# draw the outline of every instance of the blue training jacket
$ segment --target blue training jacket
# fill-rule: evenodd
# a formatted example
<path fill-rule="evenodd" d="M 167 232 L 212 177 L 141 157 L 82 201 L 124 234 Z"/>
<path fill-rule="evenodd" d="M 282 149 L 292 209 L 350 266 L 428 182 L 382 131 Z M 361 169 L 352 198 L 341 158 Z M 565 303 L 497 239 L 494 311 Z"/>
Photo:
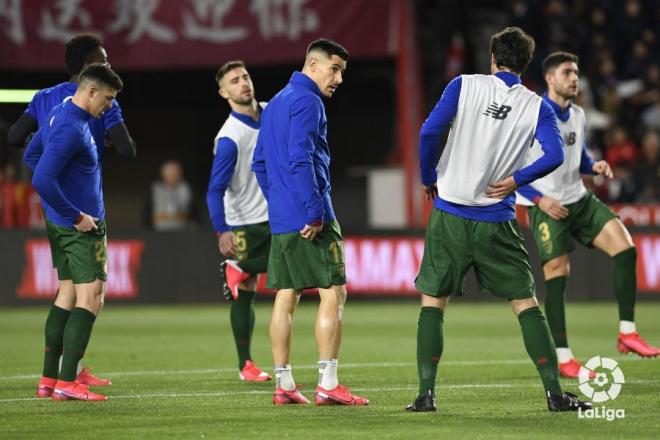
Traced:
<path fill-rule="evenodd" d="M 333 221 L 335 217 L 330 196 L 331 189 L 329 172 L 330 156 L 327 138 L 327 120 L 319 88 L 307 75 L 295 71 L 289 82 L 269 103 L 262 114 L 261 127 L 254 154 L 252 168 L 268 203 L 269 222 L 272 234 L 280 234 L 300 231 L 307 224 Z"/>
<path fill-rule="evenodd" d="M 33 138 L 27 148 L 24 159 L 29 168 L 34 171 L 32 183 L 44 202 L 45 216 L 56 225 L 64 227 L 72 227 L 76 222 L 81 212 L 102 220 L 105 216 L 98 149 L 88 125 L 92 115 L 74 104 L 70 99 L 52 109 L 48 119 Z"/>

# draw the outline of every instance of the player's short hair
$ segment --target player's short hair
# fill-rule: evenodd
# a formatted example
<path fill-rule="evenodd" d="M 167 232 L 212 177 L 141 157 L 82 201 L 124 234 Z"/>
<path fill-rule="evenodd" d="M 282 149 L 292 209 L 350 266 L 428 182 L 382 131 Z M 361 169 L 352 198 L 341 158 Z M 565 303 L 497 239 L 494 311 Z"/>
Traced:
<path fill-rule="evenodd" d="M 225 75 L 232 70 L 238 68 L 246 68 L 245 63 L 241 60 L 232 60 L 223 64 L 218 70 L 216 74 L 215 80 L 218 85 Z"/>
<path fill-rule="evenodd" d="M 106 64 L 99 63 L 95 63 L 86 66 L 79 75 L 80 83 L 82 84 L 86 82 L 95 82 L 103 84 L 116 91 L 119 92 L 123 89 L 123 83 L 120 77 Z"/>
<path fill-rule="evenodd" d="M 490 40 L 490 53 L 494 56 L 497 67 L 506 67 L 519 74 L 521 74 L 525 71 L 531 60 L 535 47 L 534 39 L 528 34 L 518 27 L 508 27 L 493 35 Z"/>
<path fill-rule="evenodd" d="M 65 44 L 65 54 L 64 52 L 65 63 L 68 73 L 73 76 L 81 72 L 90 53 L 102 45 L 101 40 L 96 36 L 89 34 L 81 34 L 73 37 Z"/>
<path fill-rule="evenodd" d="M 335 41 L 328 39 L 322 38 L 316 40 L 309 44 L 306 53 L 307 54 L 314 50 L 319 50 L 325 53 L 329 58 L 333 55 L 335 55 L 347 62 L 349 57 L 349 52 L 340 44 Z"/>
<path fill-rule="evenodd" d="M 575 54 L 567 52 L 560 51 L 552 53 L 545 58 L 542 65 L 542 71 L 545 76 L 549 71 L 554 69 L 564 62 L 573 62 L 577 64 L 579 63 L 579 57 Z"/>

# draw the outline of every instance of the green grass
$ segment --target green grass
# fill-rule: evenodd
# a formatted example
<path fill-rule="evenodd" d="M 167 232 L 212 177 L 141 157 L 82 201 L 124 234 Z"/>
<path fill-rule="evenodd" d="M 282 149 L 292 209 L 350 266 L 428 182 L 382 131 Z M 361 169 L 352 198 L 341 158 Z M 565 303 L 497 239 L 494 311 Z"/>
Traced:
<path fill-rule="evenodd" d="M 578 419 L 575 413 L 549 414 L 536 371 L 525 353 L 516 318 L 505 304 L 470 304 L 454 302 L 445 316 L 445 350 L 439 371 L 437 413 L 409 414 L 402 410 L 416 395 L 415 341 L 418 306 L 410 302 L 356 302 L 347 304 L 339 379 L 372 401 L 368 407 L 272 406 L 271 401 L 272 383 L 252 384 L 239 382 L 226 304 L 158 306 L 108 304 L 97 323 L 85 362 L 98 374 L 113 379 L 108 402 L 57 402 L 32 398 L 41 367 L 42 331 L 48 307 L 0 308 L 0 438 L 82 438 L 199 439 L 294 438 L 379 439 L 459 437 L 478 438 L 548 438 L 562 435 L 580 438 L 658 438 L 660 430 L 660 361 L 620 356 L 616 351 L 616 308 L 613 303 L 571 304 L 567 313 L 573 352 L 584 361 L 595 354 L 619 360 L 627 382 L 617 400 L 604 403 L 607 408 L 625 408 L 626 419 L 610 421 Z M 301 303 L 295 317 L 293 354 L 294 376 L 308 398 L 314 396 L 316 351 L 313 333 L 316 305 L 313 300 Z M 252 355 L 258 364 L 270 368 L 271 359 L 267 336 L 270 303 L 259 303 Z M 643 335 L 652 343 L 660 344 L 660 303 L 643 303 L 638 307 L 637 320 Z M 578 393 L 577 380 L 563 380 L 566 390 Z"/>

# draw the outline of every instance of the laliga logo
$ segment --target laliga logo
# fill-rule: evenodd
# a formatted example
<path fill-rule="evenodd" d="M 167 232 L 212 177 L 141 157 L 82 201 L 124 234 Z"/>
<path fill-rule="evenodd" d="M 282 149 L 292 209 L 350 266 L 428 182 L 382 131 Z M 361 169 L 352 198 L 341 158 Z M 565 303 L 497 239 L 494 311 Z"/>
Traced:
<path fill-rule="evenodd" d="M 617 362 L 612 359 L 595 356 L 588 361 L 585 365 L 581 367 L 579 374 L 579 388 L 581 392 L 595 403 L 598 403 L 616 399 L 620 392 L 622 385 L 625 381 L 624 375 Z M 596 374 L 592 382 L 598 389 L 597 391 L 592 385 L 589 377 L 592 372 Z"/>

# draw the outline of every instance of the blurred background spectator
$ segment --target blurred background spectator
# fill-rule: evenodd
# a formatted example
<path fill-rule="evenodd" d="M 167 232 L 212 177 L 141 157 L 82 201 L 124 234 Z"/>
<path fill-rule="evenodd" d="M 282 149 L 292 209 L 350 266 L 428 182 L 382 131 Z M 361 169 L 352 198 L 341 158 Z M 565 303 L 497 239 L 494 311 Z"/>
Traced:
<path fill-rule="evenodd" d="M 189 184 L 184 179 L 182 166 L 177 160 L 168 160 L 160 167 L 160 181 L 154 182 L 152 186 L 151 195 L 151 213 L 152 225 L 155 230 L 162 231 L 185 230 L 193 226 L 193 201 L 192 192 Z"/>

